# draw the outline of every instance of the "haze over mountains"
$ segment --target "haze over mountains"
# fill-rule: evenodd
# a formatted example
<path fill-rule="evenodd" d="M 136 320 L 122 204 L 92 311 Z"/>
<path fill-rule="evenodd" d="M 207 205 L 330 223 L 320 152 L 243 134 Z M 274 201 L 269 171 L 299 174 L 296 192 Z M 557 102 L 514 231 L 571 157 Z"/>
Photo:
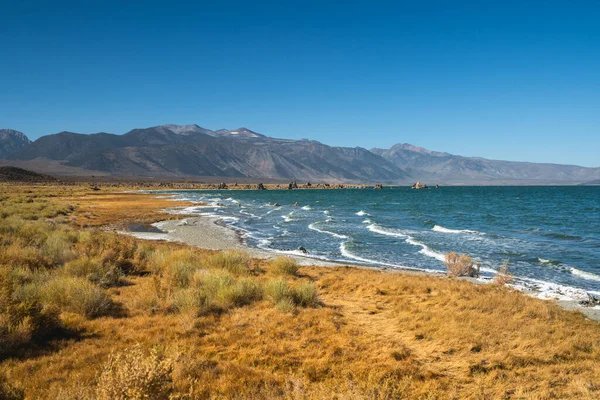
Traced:
<path fill-rule="evenodd" d="M 106 174 L 118 177 L 218 177 L 306 181 L 390 183 L 405 184 L 418 180 L 431 184 L 576 184 L 600 179 L 600 168 L 589 168 L 566 165 L 500 161 L 473 157 L 464 157 L 441 152 L 436 152 L 407 144 L 398 144 L 388 149 L 371 149 L 329 146 L 313 140 L 295 140 L 271 138 L 246 128 L 211 130 L 195 125 L 163 125 L 154 127 L 132 130 L 122 135 L 105 133 L 85 134 L 66 132 L 44 136 L 31 143 L 23 133 L 6 129 L 0 130 L 0 157 L 20 166 L 55 174 Z"/>

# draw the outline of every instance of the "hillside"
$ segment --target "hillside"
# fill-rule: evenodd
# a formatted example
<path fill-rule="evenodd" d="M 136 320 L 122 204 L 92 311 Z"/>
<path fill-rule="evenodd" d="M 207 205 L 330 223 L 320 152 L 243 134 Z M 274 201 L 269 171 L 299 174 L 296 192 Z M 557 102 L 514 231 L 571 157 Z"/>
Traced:
<path fill-rule="evenodd" d="M 17 152 L 27 146 L 31 143 L 27 136 L 21 132 L 11 129 L 0 129 L 0 159 L 6 158 Z"/>
<path fill-rule="evenodd" d="M 54 174 L 83 175 L 172 179 L 207 177 L 286 181 L 290 180 L 319 182 L 409 184 L 418 180 L 431 184 L 484 184 L 489 185 L 520 184 L 580 184 L 600 179 L 600 168 L 588 168 L 570 165 L 546 164 L 492 160 L 476 157 L 468 157 L 433 151 L 405 143 L 395 145 L 388 149 L 331 146 L 312 140 L 295 140 L 272 138 L 246 128 L 210 130 L 196 125 L 166 125 L 136 129 L 121 135 L 107 133 L 85 134 L 65 132 L 43 136 L 31 143 L 25 135 L 13 130 L 0 130 L 0 156 L 26 168 L 45 171 L 41 166 L 48 165 Z"/>
<path fill-rule="evenodd" d="M 56 178 L 48 175 L 38 173 L 20 168 L 16 167 L 8 166 L 0 166 L 0 182 L 47 182 L 56 181 Z"/>
<path fill-rule="evenodd" d="M 66 132 L 42 137 L 10 158 L 18 160 L 33 160 L 37 159 L 60 160 L 64 165 L 109 173 L 116 176 L 203 176 L 246 177 L 308 181 L 369 182 L 375 181 L 390 182 L 409 180 L 409 176 L 389 162 L 365 149 L 359 148 L 333 147 L 314 141 L 297 141 L 270 138 L 247 129 L 211 131 L 194 125 L 182 126 L 165 125 L 144 129 L 135 129 L 123 135 L 100 133 L 88 135 Z"/>
<path fill-rule="evenodd" d="M 418 179 L 432 183 L 493 183 L 497 182 L 528 183 L 564 183 L 583 182 L 594 179 L 600 178 L 600 168 L 589 168 L 577 166 L 542 163 L 516 162 L 484 159 L 477 157 L 467 157 L 441 152 L 437 152 L 407 144 L 397 144 L 388 149 L 370 149 L 374 153 L 381 156 Z"/>

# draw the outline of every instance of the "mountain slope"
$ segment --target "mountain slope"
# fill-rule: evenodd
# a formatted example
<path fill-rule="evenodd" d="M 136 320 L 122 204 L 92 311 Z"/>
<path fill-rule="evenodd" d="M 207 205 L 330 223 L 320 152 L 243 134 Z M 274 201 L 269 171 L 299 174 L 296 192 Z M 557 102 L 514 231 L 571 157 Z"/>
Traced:
<path fill-rule="evenodd" d="M 18 131 L 10 129 L 0 129 L 0 159 L 6 158 L 19 151 L 27 146 L 31 143 L 26 135 Z"/>
<path fill-rule="evenodd" d="M 84 135 L 67 132 L 42 137 L 10 158 L 20 160 L 48 159 L 61 161 L 64 165 L 105 172 L 118 176 L 224 176 L 280 179 L 284 180 L 358 182 L 362 181 L 393 182 L 409 179 L 408 175 L 388 161 L 362 148 L 331 147 L 315 141 L 298 141 L 269 138 L 246 128 L 212 131 L 193 125 L 165 125 L 144 129 L 135 129 L 123 135 L 115 135 L 103 133 Z"/>
<path fill-rule="evenodd" d="M 600 178 L 600 168 L 589 168 L 577 166 L 542 163 L 516 162 L 492 160 L 476 157 L 466 157 L 454 155 L 448 153 L 436 152 L 406 144 L 397 144 L 388 149 L 371 149 L 373 153 L 381 156 L 422 181 L 450 183 L 519 182 L 530 183 L 564 183 L 583 182 Z"/>

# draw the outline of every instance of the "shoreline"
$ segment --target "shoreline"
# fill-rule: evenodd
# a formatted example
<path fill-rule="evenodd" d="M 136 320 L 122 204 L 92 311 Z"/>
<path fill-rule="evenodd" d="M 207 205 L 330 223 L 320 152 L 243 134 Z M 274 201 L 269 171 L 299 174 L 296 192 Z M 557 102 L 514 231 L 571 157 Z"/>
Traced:
<path fill-rule="evenodd" d="M 254 258 L 267 260 L 282 256 L 287 256 L 292 258 L 301 266 L 332 267 L 346 267 L 373 270 L 384 273 L 396 273 L 416 275 L 426 277 L 448 278 L 446 274 L 434 271 L 430 272 L 407 268 L 393 268 L 381 266 L 373 266 L 357 263 L 325 260 L 308 256 L 299 255 L 292 251 L 286 252 L 269 251 L 247 245 L 240 231 L 227 225 L 222 217 L 184 214 L 185 218 L 177 220 L 163 220 L 150 225 L 160 232 L 140 231 L 119 231 L 119 233 L 128 235 L 145 240 L 160 240 L 178 242 L 204 249 L 220 251 L 231 249 L 243 251 Z M 579 300 L 572 299 L 550 298 L 542 292 L 526 287 L 511 286 L 513 289 L 532 297 L 551 302 L 566 310 L 577 310 L 592 321 L 600 322 L 600 306 L 587 307 L 579 304 Z M 457 279 L 480 285 L 491 284 L 491 280 L 476 278 L 461 277 Z M 182 214 L 180 206 L 165 211 L 175 214 Z"/>

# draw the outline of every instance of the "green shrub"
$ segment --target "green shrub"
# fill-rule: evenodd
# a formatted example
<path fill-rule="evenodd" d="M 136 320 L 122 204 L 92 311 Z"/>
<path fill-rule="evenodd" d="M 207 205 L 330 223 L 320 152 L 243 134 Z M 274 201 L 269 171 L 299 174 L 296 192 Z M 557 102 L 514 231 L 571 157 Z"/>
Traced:
<path fill-rule="evenodd" d="M 285 300 L 289 300 L 293 302 L 293 298 L 292 291 L 287 282 L 283 279 L 274 279 L 267 282 L 265 289 L 265 294 L 275 305 L 281 301 Z"/>
<path fill-rule="evenodd" d="M 297 275 L 298 269 L 299 268 L 297 262 L 293 258 L 289 257 L 278 257 L 270 263 L 271 270 L 274 274 L 281 275 L 293 275 L 293 276 Z"/>
<path fill-rule="evenodd" d="M 42 254 L 54 265 L 61 265 L 77 257 L 73 249 L 73 244 L 71 235 L 63 231 L 53 231 L 47 238 L 45 243 L 42 247 Z"/>
<path fill-rule="evenodd" d="M 195 310 L 199 313 L 214 312 L 221 312 L 235 307 L 239 307 L 263 299 L 263 289 L 261 284 L 257 280 L 249 278 L 236 279 L 232 274 L 227 271 L 215 270 L 217 271 L 201 272 L 197 273 L 194 277 L 192 288 L 177 291 L 174 295 L 174 302 L 180 311 L 189 312 Z"/>
<path fill-rule="evenodd" d="M 69 276 L 86 278 L 93 283 L 103 287 L 120 286 L 123 275 L 120 269 L 114 265 L 108 264 L 104 264 L 98 259 L 91 259 L 86 257 L 82 257 L 65 264 L 61 272 Z"/>
<path fill-rule="evenodd" d="M 317 307 L 319 304 L 318 292 L 314 284 L 310 282 L 303 282 L 295 287 L 290 286 L 284 279 L 275 279 L 269 281 L 265 288 L 265 293 L 269 300 L 279 308 L 285 311 L 293 310 L 296 307 Z"/>
<path fill-rule="evenodd" d="M 19 296 L 15 291 L 20 288 L 20 283 L 7 267 L 0 267 L 0 356 L 9 352 L 19 346 L 28 344 L 33 341 L 42 340 L 55 333 L 61 326 L 58 309 L 51 306 L 44 306 L 34 297 Z"/>
<path fill-rule="evenodd" d="M 43 302 L 57 306 L 62 310 L 76 313 L 91 318 L 107 315 L 111 309 L 113 304 L 110 298 L 105 291 L 99 288 L 87 280 L 83 278 L 63 276 L 54 278 L 39 287 L 40 297 Z"/>
<path fill-rule="evenodd" d="M 236 250 L 228 250 L 213 255 L 204 259 L 203 264 L 206 268 L 213 269 L 223 269 L 235 275 L 242 275 L 250 273 L 251 258 L 244 252 Z"/>
<path fill-rule="evenodd" d="M 294 301 L 296 305 L 303 307 L 317 307 L 319 303 L 318 292 L 316 286 L 311 282 L 301 282 L 293 291 Z"/>

